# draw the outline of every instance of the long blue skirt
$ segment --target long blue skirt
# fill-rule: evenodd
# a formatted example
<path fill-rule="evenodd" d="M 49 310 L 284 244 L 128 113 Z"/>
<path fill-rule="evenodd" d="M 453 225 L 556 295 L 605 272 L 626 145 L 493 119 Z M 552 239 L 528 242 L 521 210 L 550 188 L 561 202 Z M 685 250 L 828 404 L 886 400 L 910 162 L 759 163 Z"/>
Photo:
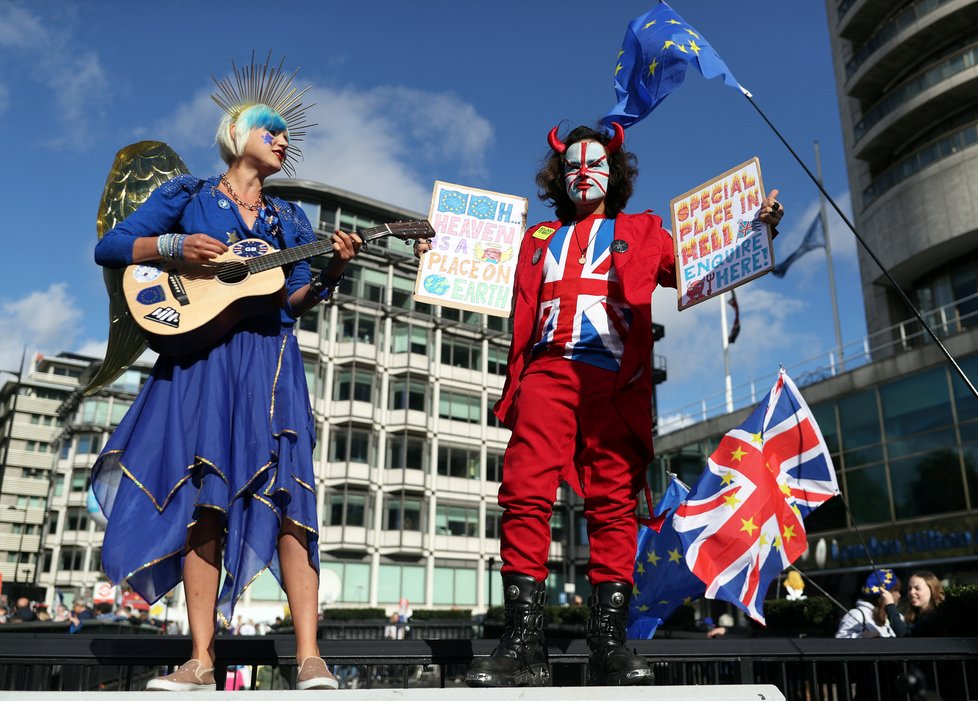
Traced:
<path fill-rule="evenodd" d="M 276 540 L 286 520 L 305 530 L 310 562 L 318 572 L 318 525 L 313 465 L 315 434 L 301 354 L 292 331 L 271 320 L 239 328 L 219 345 L 199 355 L 178 359 L 161 357 L 136 400 L 111 437 L 93 469 L 93 491 L 108 521 L 102 552 L 103 569 L 113 582 L 128 580 L 129 585 L 149 602 L 157 601 L 181 581 L 188 532 L 205 508 L 222 513 L 226 530 L 223 564 L 225 575 L 218 597 L 218 615 L 227 623 L 241 594 L 267 568 L 281 583 Z"/>

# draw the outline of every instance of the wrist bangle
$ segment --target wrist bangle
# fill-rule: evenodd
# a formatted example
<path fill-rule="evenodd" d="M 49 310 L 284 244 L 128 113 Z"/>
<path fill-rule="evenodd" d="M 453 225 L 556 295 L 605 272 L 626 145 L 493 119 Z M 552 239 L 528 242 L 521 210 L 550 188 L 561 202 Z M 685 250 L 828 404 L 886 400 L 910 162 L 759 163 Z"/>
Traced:
<path fill-rule="evenodd" d="M 331 297 L 343 278 L 342 274 L 337 278 L 330 278 L 325 275 L 325 268 L 316 279 L 310 283 L 310 291 L 321 300 L 325 301 Z"/>

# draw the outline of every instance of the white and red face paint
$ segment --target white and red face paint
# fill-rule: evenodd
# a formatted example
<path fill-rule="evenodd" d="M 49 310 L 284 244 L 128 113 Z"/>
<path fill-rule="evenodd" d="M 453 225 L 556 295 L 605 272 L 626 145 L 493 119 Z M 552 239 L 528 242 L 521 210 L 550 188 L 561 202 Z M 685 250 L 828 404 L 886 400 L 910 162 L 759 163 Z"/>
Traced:
<path fill-rule="evenodd" d="M 569 145 L 564 154 L 564 166 L 566 190 L 571 200 L 576 203 L 592 203 L 602 200 L 606 196 L 610 172 L 609 158 L 605 147 L 599 142 L 592 140 L 582 140 Z"/>

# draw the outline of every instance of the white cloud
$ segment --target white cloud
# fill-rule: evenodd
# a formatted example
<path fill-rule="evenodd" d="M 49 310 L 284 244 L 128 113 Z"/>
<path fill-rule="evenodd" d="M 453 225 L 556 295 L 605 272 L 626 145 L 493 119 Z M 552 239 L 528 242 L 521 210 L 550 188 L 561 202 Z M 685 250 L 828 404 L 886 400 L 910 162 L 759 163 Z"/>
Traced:
<path fill-rule="evenodd" d="M 82 314 L 66 283 L 54 283 L 45 290 L 31 292 L 17 299 L 0 301 L 0 327 L 4 331 L 0 338 L 0 365 L 3 369 L 14 370 L 18 367 L 24 350 L 53 354 L 71 349 L 82 326 Z"/>
<path fill-rule="evenodd" d="M 56 109 L 49 110 L 67 127 L 57 140 L 48 143 L 62 145 L 68 141 L 75 145 L 83 145 L 89 142 L 88 133 L 91 119 L 98 114 L 109 87 L 109 80 L 98 56 L 94 51 L 82 49 L 74 34 L 74 28 L 66 18 L 70 13 L 58 13 L 58 22 L 45 22 L 40 15 L 33 14 L 23 6 L 7 2 L 0 2 L 0 51 L 8 77 L 12 76 L 41 85 L 46 88 Z"/>
<path fill-rule="evenodd" d="M 314 88 L 307 92 L 304 101 L 314 105 L 309 112 L 309 120 L 317 124 L 298 145 L 304 156 L 297 168 L 297 177 L 321 182 L 406 208 L 426 211 L 434 179 L 460 178 L 477 183 L 487 177 L 485 155 L 493 136 L 491 124 L 473 106 L 452 95 L 391 86 L 362 91 L 346 88 Z M 213 148 L 213 134 L 221 114 L 209 96 L 210 90 L 202 90 L 155 125 L 147 137 L 164 139 L 186 157 L 193 150 Z"/>
<path fill-rule="evenodd" d="M 11 48 L 15 49 L 28 48 L 37 43 L 46 33 L 39 18 L 31 14 L 23 8 L 10 2 L 0 2 L 0 48 Z"/>
<path fill-rule="evenodd" d="M 451 95 L 393 86 L 363 91 L 321 88 L 310 90 L 306 97 L 317 105 L 310 111 L 310 119 L 318 124 L 301 145 L 305 157 L 298 169 L 299 176 L 323 182 L 411 209 L 426 210 L 435 177 L 447 178 L 447 173 L 432 173 L 435 168 L 451 168 L 451 175 L 478 182 L 487 175 L 484 157 L 492 137 L 491 124 L 469 104 Z"/>

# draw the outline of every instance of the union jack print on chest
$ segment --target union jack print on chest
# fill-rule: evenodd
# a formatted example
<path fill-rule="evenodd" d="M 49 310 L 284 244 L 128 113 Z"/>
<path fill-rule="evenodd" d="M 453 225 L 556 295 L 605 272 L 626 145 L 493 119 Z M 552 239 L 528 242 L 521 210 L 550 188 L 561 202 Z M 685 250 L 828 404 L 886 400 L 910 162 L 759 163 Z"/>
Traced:
<path fill-rule="evenodd" d="M 561 227 L 552 237 L 543 257 L 543 278 L 538 317 L 540 333 L 537 346 L 551 346 L 563 349 L 565 357 L 582 360 L 609 369 L 618 369 L 632 314 L 624 301 L 620 282 L 614 266 L 610 247 L 614 237 L 614 221 L 598 217 L 580 224 Z"/>

